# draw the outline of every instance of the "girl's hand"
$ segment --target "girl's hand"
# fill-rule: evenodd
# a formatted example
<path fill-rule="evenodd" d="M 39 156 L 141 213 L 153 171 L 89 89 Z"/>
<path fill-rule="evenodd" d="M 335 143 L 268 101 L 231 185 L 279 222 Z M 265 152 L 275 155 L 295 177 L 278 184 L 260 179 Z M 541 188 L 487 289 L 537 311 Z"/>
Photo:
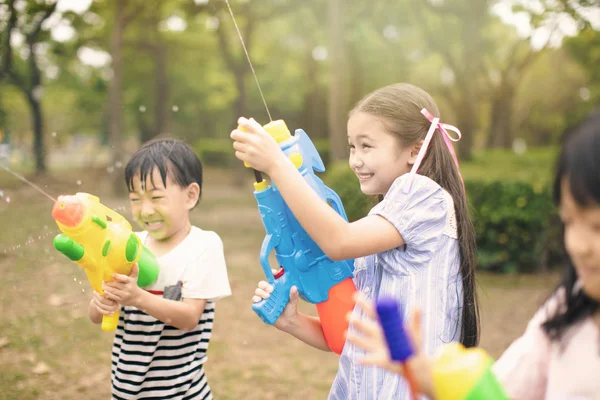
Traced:
<path fill-rule="evenodd" d="M 99 314 L 108 316 L 112 314 L 119 309 L 119 304 L 94 291 L 93 294 L 92 301 L 91 301 L 96 310 Z"/>
<path fill-rule="evenodd" d="M 290 299 L 283 312 L 276 321 L 274 325 L 278 330 L 286 331 L 294 323 L 298 313 L 297 313 L 299 294 L 297 289 L 294 285 L 290 290 Z M 258 302 L 264 299 L 268 299 L 274 288 L 267 281 L 260 281 L 252 299 L 254 303 Z"/>
<path fill-rule="evenodd" d="M 367 318 L 359 319 L 352 319 L 349 312 L 350 323 L 360 334 L 360 336 L 348 332 L 347 340 L 354 345 L 364 350 L 367 354 L 358 362 L 364 365 L 376 366 L 404 376 L 404 369 L 401 363 L 391 360 L 385 337 L 377 316 L 374 306 L 366 301 L 364 297 L 357 295 L 357 306 L 363 310 Z M 432 397 L 433 392 L 432 377 L 432 360 L 421 351 L 422 345 L 421 315 L 419 309 L 413 314 L 411 323 L 406 327 L 406 331 L 413 345 L 414 355 L 407 361 L 420 392 Z"/>
<path fill-rule="evenodd" d="M 103 290 L 108 298 L 122 305 L 138 306 L 138 300 L 142 291 L 137 284 L 138 274 L 138 265 L 135 263 L 129 276 L 121 274 L 113 274 L 114 281 L 110 282 L 103 282 Z"/>
<path fill-rule="evenodd" d="M 287 161 L 287 158 L 269 133 L 257 122 L 253 119 L 249 120 L 241 116 L 238 120 L 238 128 L 232 131 L 230 137 L 234 140 L 233 147 L 235 150 L 235 156 L 239 159 L 247 163 L 254 169 L 264 172 L 269 176 L 278 163 Z"/>

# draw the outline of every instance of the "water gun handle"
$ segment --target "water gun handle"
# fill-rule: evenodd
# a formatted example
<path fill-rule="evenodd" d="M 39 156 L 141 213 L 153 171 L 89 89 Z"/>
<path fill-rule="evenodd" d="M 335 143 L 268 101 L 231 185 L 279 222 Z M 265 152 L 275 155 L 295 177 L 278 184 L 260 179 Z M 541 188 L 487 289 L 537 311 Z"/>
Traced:
<path fill-rule="evenodd" d="M 101 329 L 106 332 L 110 332 L 115 330 L 118 324 L 119 320 L 119 309 L 118 309 L 111 315 L 103 315 L 101 325 Z"/>

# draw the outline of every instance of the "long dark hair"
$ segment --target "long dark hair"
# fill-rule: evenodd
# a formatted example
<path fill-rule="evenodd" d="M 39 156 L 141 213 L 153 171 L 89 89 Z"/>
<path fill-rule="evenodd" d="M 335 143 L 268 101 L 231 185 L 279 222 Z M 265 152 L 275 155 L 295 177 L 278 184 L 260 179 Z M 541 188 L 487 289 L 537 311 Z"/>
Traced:
<path fill-rule="evenodd" d="M 460 342 L 467 347 L 477 346 L 479 339 L 479 312 L 475 285 L 476 251 L 475 231 L 468 214 L 466 195 L 455 163 L 441 135 L 434 133 L 419 170 L 419 174 L 426 176 L 436 182 L 452 196 L 456 213 L 460 258 L 460 269 L 463 291 L 463 302 L 461 320 L 461 333 Z M 398 135 L 405 146 L 411 146 L 424 139 L 431 124 L 420 112 L 423 107 L 436 117 L 440 115 L 437 105 L 431 96 L 423 90 L 413 85 L 402 83 L 384 87 L 373 92 L 360 101 L 351 112 L 364 112 L 380 118 L 387 130 Z"/>
<path fill-rule="evenodd" d="M 600 151 L 600 110 L 599 110 L 565 133 L 565 141 L 557 164 L 553 190 L 553 197 L 556 205 L 560 207 L 562 183 L 565 179 L 569 184 L 571 194 L 575 202 L 580 206 L 600 206 L 600 163 L 599 159 Z M 571 259 L 566 251 L 564 238 L 561 242 L 565 261 L 565 270 L 563 278 L 553 296 L 559 291 L 564 291 L 565 299 L 563 308 L 559 306 L 556 310 L 542 326 L 547 335 L 553 340 L 559 340 L 570 326 L 583 319 L 592 315 L 599 308 L 599 302 L 591 298 L 582 290 L 576 287 L 578 276 Z M 564 226 L 561 222 L 561 227 L 564 235 Z"/>

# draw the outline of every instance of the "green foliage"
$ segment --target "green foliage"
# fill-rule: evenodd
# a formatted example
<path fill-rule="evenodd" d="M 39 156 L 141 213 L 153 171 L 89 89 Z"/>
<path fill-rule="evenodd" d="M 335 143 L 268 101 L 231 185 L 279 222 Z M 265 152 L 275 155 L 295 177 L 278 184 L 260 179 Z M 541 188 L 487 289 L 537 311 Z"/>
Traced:
<path fill-rule="evenodd" d="M 492 271 L 513 272 L 530 272 L 539 269 L 541 261 L 551 263 L 557 252 L 559 238 L 554 225 L 550 223 L 556 213 L 550 194 L 550 172 L 553 166 L 556 150 L 552 148 L 533 150 L 522 156 L 505 151 L 489 151 L 477 153 L 473 163 L 461 163 L 472 219 L 477 233 L 478 263 L 479 268 Z M 357 180 L 354 174 L 346 163 L 336 163 L 329 166 L 324 178 L 325 183 L 338 193 L 342 200 L 350 221 L 366 216 L 377 200 L 362 194 Z"/>
<path fill-rule="evenodd" d="M 376 197 L 364 195 L 360 190 L 359 182 L 347 163 L 340 162 L 330 165 L 322 178 L 325 184 L 335 191 L 340 197 L 343 203 L 349 221 L 354 221 L 366 216 L 370 209 L 375 205 L 377 201 Z"/>
<path fill-rule="evenodd" d="M 196 141 L 192 147 L 204 165 L 218 167 L 231 167 L 236 159 L 235 158 L 231 140 L 203 138 Z"/>
<path fill-rule="evenodd" d="M 538 185 L 520 181 L 466 181 L 467 196 L 473 212 L 472 217 L 476 230 L 478 254 L 478 266 L 482 269 L 507 272 L 530 272 L 536 270 L 539 264 L 542 253 L 545 249 L 548 222 L 555 209 L 549 193 L 548 186 Z"/>

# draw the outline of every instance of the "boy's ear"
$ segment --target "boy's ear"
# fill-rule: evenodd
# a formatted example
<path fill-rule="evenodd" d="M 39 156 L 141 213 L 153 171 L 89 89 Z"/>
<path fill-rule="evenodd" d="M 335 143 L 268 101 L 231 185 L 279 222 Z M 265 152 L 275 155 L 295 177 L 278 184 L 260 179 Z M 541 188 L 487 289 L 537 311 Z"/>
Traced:
<path fill-rule="evenodd" d="M 188 210 L 190 210 L 194 208 L 197 203 L 200 196 L 201 190 L 199 186 L 196 182 L 190 184 L 187 188 L 187 202 Z"/>
<path fill-rule="evenodd" d="M 424 142 L 424 140 L 419 140 L 416 144 L 415 143 L 411 149 L 411 152 L 408 161 L 409 164 L 412 165 L 415 163 L 419 152 Z"/>

